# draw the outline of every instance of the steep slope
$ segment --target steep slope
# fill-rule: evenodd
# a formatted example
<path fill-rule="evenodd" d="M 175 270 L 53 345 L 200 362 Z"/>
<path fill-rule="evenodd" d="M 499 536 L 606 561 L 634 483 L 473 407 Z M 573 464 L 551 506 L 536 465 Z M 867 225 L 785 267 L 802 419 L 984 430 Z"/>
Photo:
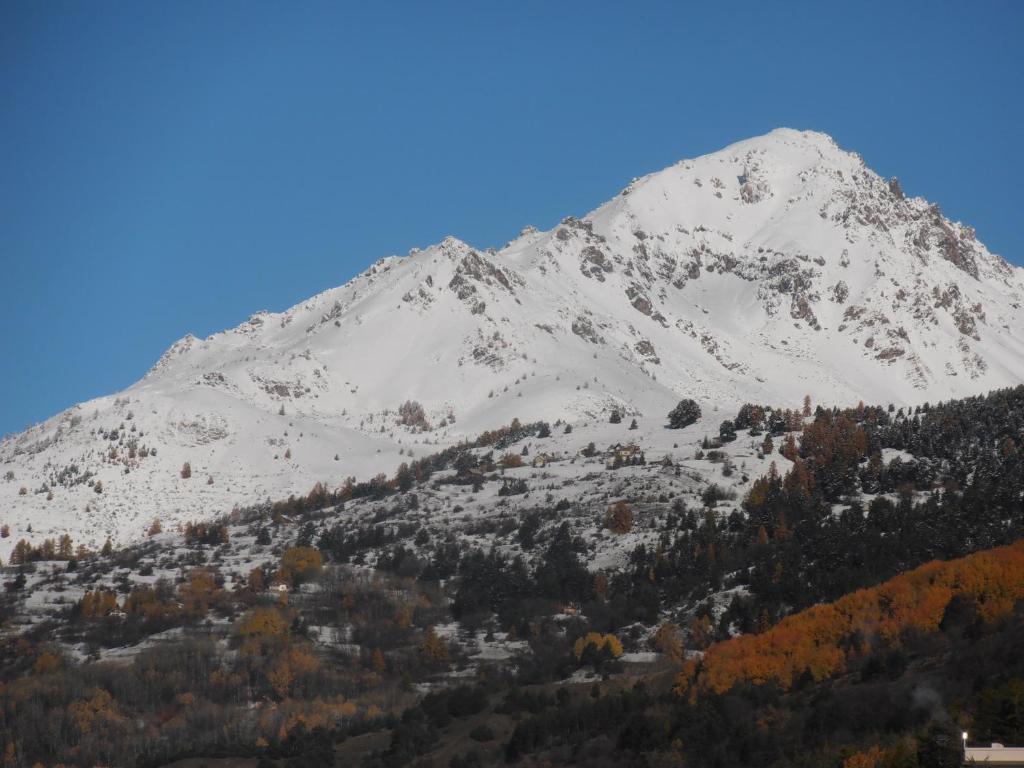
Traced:
<path fill-rule="evenodd" d="M 403 258 L 384 258 L 352 281 L 281 313 L 259 313 L 235 329 L 201 340 L 188 335 L 171 347 L 144 379 L 117 395 L 84 403 L 3 442 L 0 450 L 0 519 L 13 529 L 0 547 L 69 530 L 76 539 L 95 545 L 108 535 L 121 540 L 140 536 L 155 515 L 167 522 L 218 515 L 232 506 L 391 469 L 401 460 L 520 417 L 524 419 L 606 419 L 610 409 L 646 416 L 663 413 L 683 395 L 700 401 L 710 422 L 716 406 L 752 401 L 797 405 L 806 393 L 825 404 L 864 401 L 910 403 L 976 393 L 1024 380 L 1024 272 L 988 252 L 969 227 L 946 220 L 935 205 L 909 198 L 823 134 L 782 129 L 634 181 L 619 195 L 582 219 L 568 218 L 548 233 L 530 229 L 500 250 L 477 250 L 453 238 Z M 424 407 L 400 417 L 396 409 L 409 399 Z M 187 460 L 193 476 L 180 476 Z"/>

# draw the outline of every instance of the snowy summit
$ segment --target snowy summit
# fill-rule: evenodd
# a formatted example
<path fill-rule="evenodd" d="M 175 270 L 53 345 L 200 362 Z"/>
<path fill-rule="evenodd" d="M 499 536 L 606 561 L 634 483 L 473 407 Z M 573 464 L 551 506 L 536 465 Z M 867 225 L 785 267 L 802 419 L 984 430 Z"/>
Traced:
<path fill-rule="evenodd" d="M 307 492 L 319 480 L 335 487 L 347 476 L 366 477 L 516 418 L 577 422 L 621 414 L 660 420 L 681 397 L 694 398 L 706 409 L 749 402 L 797 406 L 806 393 L 822 404 L 907 404 L 974 394 L 1024 381 L 1024 272 L 987 250 L 970 227 L 945 219 L 937 205 L 905 196 L 896 180 L 883 179 L 824 134 L 780 129 L 636 180 L 597 210 L 542 233 L 530 228 L 500 250 L 476 248 L 453 238 L 403 257 L 384 258 L 345 285 L 326 291 L 283 313 L 257 313 L 240 326 L 204 339 L 186 336 L 171 347 L 143 379 L 122 392 L 76 406 L 0 444 L 0 510 L 12 533 L 0 543 L 0 556 L 22 537 L 31 541 L 67 531 L 84 544 L 138 539 L 154 517 L 177 521 L 218 516 L 237 504 Z"/>

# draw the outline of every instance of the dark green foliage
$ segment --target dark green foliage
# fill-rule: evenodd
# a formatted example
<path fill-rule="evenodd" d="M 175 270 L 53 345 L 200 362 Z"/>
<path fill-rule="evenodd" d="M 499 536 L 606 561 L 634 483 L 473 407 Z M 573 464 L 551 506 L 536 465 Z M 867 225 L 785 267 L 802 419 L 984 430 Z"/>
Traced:
<path fill-rule="evenodd" d="M 492 728 L 483 723 L 471 730 L 469 735 L 474 741 L 485 742 L 493 741 L 495 738 L 495 734 Z"/>
<path fill-rule="evenodd" d="M 526 494 L 529 490 L 529 486 L 523 478 L 517 478 L 513 479 L 504 479 L 502 485 L 498 490 L 498 496 L 505 496 Z"/>
<path fill-rule="evenodd" d="M 568 703 L 557 706 L 549 706 L 536 714 L 520 721 L 506 746 L 506 756 L 511 761 L 544 748 L 556 741 L 579 741 L 605 732 L 616 732 L 625 723 L 632 722 L 634 729 L 629 739 L 631 747 L 642 726 L 630 719 L 635 716 L 642 717 L 644 709 L 651 703 L 651 698 L 641 685 L 631 690 L 625 690 L 615 695 L 594 699 L 584 699 L 576 703 Z M 656 739 L 648 748 L 660 746 L 660 741 Z"/>
<path fill-rule="evenodd" d="M 668 415 L 668 426 L 672 429 L 677 429 L 684 428 L 696 422 L 701 416 L 701 412 L 697 403 L 691 399 L 683 399 L 677 405 Z"/>

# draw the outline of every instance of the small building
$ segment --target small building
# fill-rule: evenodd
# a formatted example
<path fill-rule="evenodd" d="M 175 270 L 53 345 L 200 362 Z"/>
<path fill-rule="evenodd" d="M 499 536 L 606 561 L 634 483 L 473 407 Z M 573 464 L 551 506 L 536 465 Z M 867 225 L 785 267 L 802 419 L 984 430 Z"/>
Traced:
<path fill-rule="evenodd" d="M 605 454 L 606 466 L 609 468 L 632 464 L 638 459 L 641 454 L 639 446 L 634 443 L 624 445 L 618 444 L 611 446 Z"/>
<path fill-rule="evenodd" d="M 290 589 L 288 584 L 284 582 L 280 581 L 275 581 L 270 585 L 269 590 L 270 592 L 280 594 L 286 594 Z"/>
<path fill-rule="evenodd" d="M 993 743 L 988 747 L 970 747 L 965 744 L 964 751 L 964 765 L 1004 766 L 1010 768 L 1024 768 L 1024 747 L 1007 747 L 998 743 Z"/>
<path fill-rule="evenodd" d="M 545 467 L 549 464 L 559 460 L 557 456 L 547 453 L 540 453 L 533 457 L 531 464 L 534 468 L 541 468 Z"/>

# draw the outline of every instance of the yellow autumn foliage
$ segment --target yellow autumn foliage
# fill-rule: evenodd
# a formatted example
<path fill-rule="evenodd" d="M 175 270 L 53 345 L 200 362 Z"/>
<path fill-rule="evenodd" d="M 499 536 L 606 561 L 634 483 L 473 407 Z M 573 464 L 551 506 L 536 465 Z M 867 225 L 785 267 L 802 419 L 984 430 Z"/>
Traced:
<path fill-rule="evenodd" d="M 597 651 L 607 650 L 610 655 L 614 658 L 620 657 L 623 653 L 623 647 L 620 640 L 614 634 L 609 634 L 603 635 L 596 632 L 589 632 L 584 636 L 577 639 L 574 645 L 573 651 L 576 658 L 580 660 L 587 648 L 592 646 Z"/>
<path fill-rule="evenodd" d="M 252 637 L 256 638 L 285 636 L 289 630 L 289 622 L 277 609 L 260 607 L 252 610 L 241 616 L 236 625 L 236 632 L 243 637 Z"/>
<path fill-rule="evenodd" d="M 278 575 L 281 580 L 293 586 L 297 586 L 303 582 L 312 579 L 321 572 L 323 565 L 323 557 L 319 550 L 313 547 L 294 547 L 285 551 L 282 556 Z"/>

